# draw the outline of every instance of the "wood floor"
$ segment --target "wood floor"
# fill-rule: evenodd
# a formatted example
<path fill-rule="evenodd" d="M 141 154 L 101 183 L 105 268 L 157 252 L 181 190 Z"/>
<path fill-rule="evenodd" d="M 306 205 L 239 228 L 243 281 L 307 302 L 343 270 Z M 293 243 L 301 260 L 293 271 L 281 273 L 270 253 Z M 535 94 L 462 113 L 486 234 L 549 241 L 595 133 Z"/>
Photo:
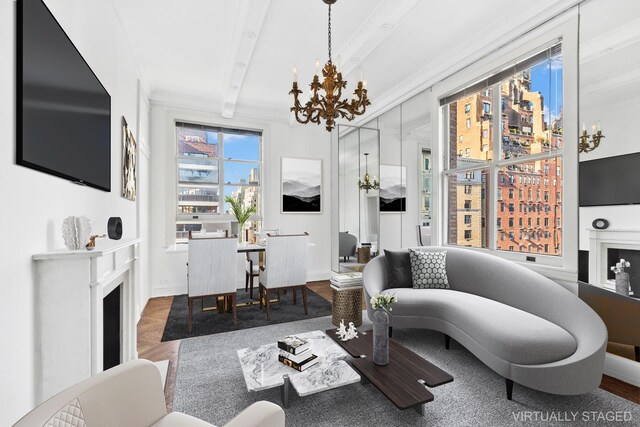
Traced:
<path fill-rule="evenodd" d="M 180 340 L 161 342 L 162 336 L 173 299 L 173 297 L 151 298 L 145 307 L 138 325 L 138 352 L 139 358 L 146 359 L 153 361 L 170 360 L 170 365 L 165 392 L 167 408 L 171 412 L 173 398 L 178 351 Z M 640 388 L 634 386 L 605 375 L 600 386 L 603 389 L 640 405 Z M 332 295 L 328 280 L 308 283 L 307 288 L 331 302 Z"/>

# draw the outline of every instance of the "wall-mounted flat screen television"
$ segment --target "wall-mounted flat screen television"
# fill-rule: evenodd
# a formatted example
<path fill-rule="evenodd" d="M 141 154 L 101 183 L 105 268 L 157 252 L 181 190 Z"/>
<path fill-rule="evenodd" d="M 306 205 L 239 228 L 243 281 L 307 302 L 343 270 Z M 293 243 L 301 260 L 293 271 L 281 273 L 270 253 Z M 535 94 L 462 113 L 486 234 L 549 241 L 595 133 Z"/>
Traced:
<path fill-rule="evenodd" d="M 111 152 L 111 99 L 106 90 L 42 0 L 18 0 L 17 39 L 17 159 L 18 164 L 110 192 Z"/>
<path fill-rule="evenodd" d="M 580 207 L 631 204 L 640 204 L 640 153 L 624 155 L 579 162 L 579 203 Z"/>

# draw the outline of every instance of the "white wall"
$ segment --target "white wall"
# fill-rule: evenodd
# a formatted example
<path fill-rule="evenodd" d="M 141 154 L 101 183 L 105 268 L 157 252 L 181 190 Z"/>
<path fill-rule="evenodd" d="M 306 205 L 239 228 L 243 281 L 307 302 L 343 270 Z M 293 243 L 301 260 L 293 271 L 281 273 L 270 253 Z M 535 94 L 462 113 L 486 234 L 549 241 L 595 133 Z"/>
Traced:
<path fill-rule="evenodd" d="M 580 161 L 585 161 L 631 153 L 640 151 L 637 133 L 637 113 L 640 109 L 640 43 L 638 37 L 637 23 L 640 16 L 640 3 L 633 0 L 620 0 L 613 9 L 607 1 L 590 1 L 581 8 L 581 42 L 580 122 L 584 121 L 589 132 L 593 123 L 601 121 L 605 137 L 596 151 L 580 154 Z M 639 229 L 640 205 L 631 206 L 612 206 L 584 207 L 579 209 L 579 250 L 589 250 L 588 232 L 594 219 L 603 217 L 609 221 L 611 229 Z"/>
<path fill-rule="evenodd" d="M 263 227 L 268 228 L 279 228 L 282 234 L 306 231 L 310 234 L 309 263 L 309 280 L 328 279 L 330 275 L 331 225 L 330 176 L 330 134 L 320 126 L 291 126 L 287 123 L 236 114 L 235 119 L 225 119 L 217 112 L 190 107 L 163 100 L 152 101 L 151 124 L 152 155 L 151 162 L 151 212 L 151 279 L 153 296 L 181 294 L 186 293 L 186 253 L 166 253 L 165 248 L 175 242 L 176 197 L 175 120 L 242 128 L 263 129 Z M 291 157 L 320 158 L 323 162 L 322 214 L 282 214 L 280 204 L 280 168 L 282 156 Z M 244 273 L 238 277 L 238 282 L 244 284 Z M 242 258 L 239 254 L 239 265 Z"/>
<path fill-rule="evenodd" d="M 112 104 L 111 193 L 75 185 L 66 180 L 20 166 L 15 164 L 16 131 L 15 126 L 15 2 L 5 0 L 0 3 L 0 94 L 0 160 L 0 231 L 4 244 L 0 246 L 0 269 L 4 278 L 0 290 L 0 342 L 4 343 L 0 357 L 0 400 L 2 408 L 0 412 L 0 425 L 10 425 L 33 407 L 35 390 L 34 280 L 32 254 L 64 246 L 61 234 L 61 225 L 64 218 L 70 215 L 84 215 L 91 219 L 94 232 L 106 232 L 107 217 L 120 216 L 124 219 L 124 237 L 136 237 L 136 203 L 120 198 L 120 121 L 123 114 L 136 133 L 137 81 L 139 74 L 111 3 L 98 0 L 45 0 L 47 4 L 110 94 Z"/>

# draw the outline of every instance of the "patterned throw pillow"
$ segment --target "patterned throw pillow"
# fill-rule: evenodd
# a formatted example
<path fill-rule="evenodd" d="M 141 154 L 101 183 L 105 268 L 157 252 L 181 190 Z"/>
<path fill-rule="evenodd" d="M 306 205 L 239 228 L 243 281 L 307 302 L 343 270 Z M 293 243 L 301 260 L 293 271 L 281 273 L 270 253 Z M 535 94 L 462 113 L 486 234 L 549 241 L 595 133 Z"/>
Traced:
<path fill-rule="evenodd" d="M 409 250 L 413 288 L 422 289 L 436 288 L 437 289 L 446 289 L 450 288 L 446 270 L 446 251 L 418 251 L 410 249 Z"/>

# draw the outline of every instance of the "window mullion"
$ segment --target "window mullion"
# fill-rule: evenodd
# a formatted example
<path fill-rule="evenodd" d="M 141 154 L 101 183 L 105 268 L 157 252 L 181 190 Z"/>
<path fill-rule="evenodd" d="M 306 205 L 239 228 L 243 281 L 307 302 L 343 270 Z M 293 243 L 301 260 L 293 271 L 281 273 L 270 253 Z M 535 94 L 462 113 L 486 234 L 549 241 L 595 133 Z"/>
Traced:
<path fill-rule="evenodd" d="M 218 135 L 218 172 L 219 194 L 219 201 L 218 215 L 224 215 L 225 200 L 224 167 L 224 134 L 222 130 L 219 130 Z"/>

